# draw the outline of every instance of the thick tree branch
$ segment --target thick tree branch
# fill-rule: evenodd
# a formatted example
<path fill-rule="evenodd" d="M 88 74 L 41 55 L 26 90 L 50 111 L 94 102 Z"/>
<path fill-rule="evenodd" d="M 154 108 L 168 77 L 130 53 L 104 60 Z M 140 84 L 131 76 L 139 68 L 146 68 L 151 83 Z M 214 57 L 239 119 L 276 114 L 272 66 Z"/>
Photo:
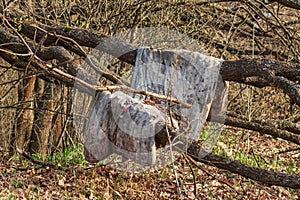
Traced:
<path fill-rule="evenodd" d="M 71 46 L 76 44 L 69 44 L 72 42 L 59 37 L 59 35 L 71 38 L 80 45 L 97 49 L 118 58 L 123 61 L 133 65 L 135 62 L 137 48 L 118 39 L 100 34 L 93 31 L 78 29 L 66 29 L 62 27 L 58 27 L 54 28 L 50 27 L 44 27 L 45 30 L 35 27 L 28 23 L 23 23 L 20 32 L 31 39 L 35 38 L 38 43 L 43 38 L 45 34 L 49 34 L 47 38 L 44 42 L 45 45 L 61 45 L 68 49 Z M 282 76 L 292 81 L 300 80 L 300 65 L 291 64 L 265 59 L 240 59 L 242 60 L 228 61 L 223 61 L 221 69 L 221 73 L 223 80 L 239 82 L 248 77 L 259 76 L 261 77 L 266 69 L 274 72 L 274 75 L 278 76 Z"/>
<path fill-rule="evenodd" d="M 292 8 L 299 10 L 300 10 L 300 1 L 298 0 L 272 0 L 286 6 Z"/>
<path fill-rule="evenodd" d="M 194 159 L 200 162 L 223 169 L 236 173 L 244 177 L 261 182 L 268 185 L 275 185 L 298 189 L 300 188 L 300 176 L 283 173 L 278 173 L 254 167 L 251 167 L 238 161 L 229 158 L 225 158 L 221 156 L 215 154 L 209 153 L 205 154 L 203 148 L 200 152 L 198 145 L 191 145 L 188 149 L 188 154 Z M 198 156 L 199 155 L 205 155 L 204 157 Z"/>
<path fill-rule="evenodd" d="M 260 124 L 267 127 L 276 127 L 276 130 L 280 131 L 281 130 L 289 131 L 290 132 L 295 134 L 300 135 L 300 125 L 295 122 L 290 122 L 282 120 L 266 120 L 252 119 L 251 123 L 252 122 L 258 123 Z M 228 111 L 227 116 L 234 118 L 240 119 L 247 122 L 248 121 L 246 117 L 244 116 L 238 115 L 230 112 L 230 114 Z M 229 123 L 228 125 L 230 125 Z"/>
<path fill-rule="evenodd" d="M 137 48 L 120 40 L 116 38 L 105 36 L 107 35 L 100 34 L 94 31 L 81 29 L 67 29 L 63 27 L 54 27 L 56 28 L 45 26 L 44 29 L 34 26 L 28 23 L 23 23 L 20 32 L 30 39 L 36 38 L 37 43 L 43 38 L 44 34 L 48 34 L 48 36 L 44 43 L 46 45 L 61 45 L 79 55 L 84 56 L 84 54 L 78 49 L 74 48 L 75 44 L 72 44 L 71 40 L 67 40 L 63 37 L 71 38 L 79 44 L 79 45 L 87 47 L 94 48 L 107 53 L 122 60 L 131 64 L 134 64 L 136 54 L 128 54 L 128 53 L 137 49 Z"/>

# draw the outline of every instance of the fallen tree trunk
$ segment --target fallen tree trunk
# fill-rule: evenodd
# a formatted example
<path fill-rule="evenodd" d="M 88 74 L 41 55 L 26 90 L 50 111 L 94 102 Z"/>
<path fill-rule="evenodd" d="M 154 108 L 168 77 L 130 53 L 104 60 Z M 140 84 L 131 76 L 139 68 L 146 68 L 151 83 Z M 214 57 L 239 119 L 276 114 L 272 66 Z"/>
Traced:
<path fill-rule="evenodd" d="M 269 186 L 274 185 L 282 186 L 291 188 L 296 189 L 300 189 L 300 176 L 284 173 L 278 173 L 271 171 L 259 168 L 249 166 L 238 161 L 233 159 L 227 158 L 214 154 L 210 153 L 206 154 L 206 156 L 202 157 L 198 157 L 200 151 L 198 145 L 191 145 L 188 149 L 187 153 L 194 159 L 199 162 L 200 162 L 223 169 L 236 173 L 244 177 L 261 182 Z"/>

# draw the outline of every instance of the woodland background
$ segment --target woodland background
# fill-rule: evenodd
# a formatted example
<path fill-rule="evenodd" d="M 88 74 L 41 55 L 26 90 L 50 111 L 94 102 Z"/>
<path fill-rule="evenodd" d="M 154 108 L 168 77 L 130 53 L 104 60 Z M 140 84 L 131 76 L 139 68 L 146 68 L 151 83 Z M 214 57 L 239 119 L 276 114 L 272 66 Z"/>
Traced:
<path fill-rule="evenodd" d="M 184 199 L 299 199 L 300 179 L 299 175 L 300 113 L 300 44 L 300 2 L 291 0 L 263 1 L 232 1 L 228 0 L 204 1 L 139 1 L 127 0 L 105 1 L 78 1 L 74 0 L 54 1 L 41 0 L 21 1 L 9 1 L 3 0 L 0 4 L 0 119 L 0 152 L 1 156 L 0 173 L 0 197 L 6 199 L 24 198 L 31 199 L 52 199 L 71 198 L 90 199 L 103 198 L 130 199 L 134 198 L 163 199 L 177 198 Z M 114 55 L 114 50 L 119 49 L 119 53 L 131 51 L 124 56 L 117 56 L 113 65 L 106 67 L 101 86 L 110 86 L 115 84 L 116 80 L 132 68 L 136 47 L 113 38 L 115 34 L 125 30 L 145 27 L 162 27 L 178 31 L 198 41 L 208 54 L 225 60 L 221 69 L 223 80 L 230 81 L 228 113 L 225 122 L 226 127 L 212 153 L 201 160 L 194 159 L 192 154 L 198 151 L 196 144 L 172 166 L 162 169 L 155 169 L 142 174 L 129 174 L 98 164 L 87 163 L 84 159 L 80 136 L 75 126 L 72 102 L 74 77 L 87 53 L 97 45 L 101 46 L 101 51 Z M 76 91 L 86 103 L 91 100 L 90 95 Z M 90 87 L 85 79 L 82 87 Z M 88 74 L 93 69 L 87 69 Z"/>

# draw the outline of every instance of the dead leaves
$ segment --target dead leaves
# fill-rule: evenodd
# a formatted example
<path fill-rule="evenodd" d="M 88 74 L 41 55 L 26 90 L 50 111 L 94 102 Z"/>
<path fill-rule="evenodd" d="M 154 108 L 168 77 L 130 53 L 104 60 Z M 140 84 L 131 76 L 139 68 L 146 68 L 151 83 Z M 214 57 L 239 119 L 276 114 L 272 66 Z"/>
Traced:
<path fill-rule="evenodd" d="M 9 161 L 1 163 L 0 170 L 0 199 L 10 197 L 18 199 L 86 199 L 154 199 L 172 199 L 176 198 L 185 199 L 195 199 L 193 177 L 190 172 L 187 164 L 184 159 L 180 158 L 176 163 L 176 168 L 180 184 L 179 193 L 179 197 L 177 193 L 177 187 L 172 169 L 168 167 L 139 174 L 123 173 L 110 167 L 90 165 L 89 166 L 79 165 L 70 166 L 62 170 L 56 170 L 52 168 L 40 168 L 30 163 L 28 163 L 26 168 L 22 168 L 19 161 Z M 281 199 L 291 199 L 289 191 L 281 187 L 265 187 L 236 175 L 231 176 L 228 172 L 221 170 L 217 170 L 213 167 L 203 166 L 211 175 L 208 174 L 199 169 L 194 168 L 196 180 L 197 194 L 197 199 L 230 199 L 234 198 L 243 199 L 255 199 L 259 197 L 261 199 L 275 199 L 280 196 Z M 236 189 L 234 190 L 218 180 L 226 181 Z"/>

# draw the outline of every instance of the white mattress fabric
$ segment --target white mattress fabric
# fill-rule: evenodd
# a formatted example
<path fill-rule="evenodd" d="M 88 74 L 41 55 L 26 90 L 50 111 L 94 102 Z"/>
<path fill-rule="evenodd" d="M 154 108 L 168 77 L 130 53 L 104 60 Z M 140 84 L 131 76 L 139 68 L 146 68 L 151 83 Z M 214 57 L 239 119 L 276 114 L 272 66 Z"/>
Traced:
<path fill-rule="evenodd" d="M 226 111 L 227 83 L 223 82 L 219 73 L 222 60 L 196 52 L 184 50 L 159 50 L 148 47 L 142 47 L 137 50 L 137 54 L 135 66 L 133 70 L 131 81 L 131 87 L 136 90 L 150 92 L 164 95 L 184 102 L 190 105 L 188 107 L 161 99 L 133 93 L 127 94 L 124 92 L 118 91 L 111 93 L 107 91 L 98 94 L 92 109 L 87 128 L 84 136 L 85 156 L 87 160 L 93 162 L 102 161 L 112 154 L 117 154 L 122 156 L 123 160 L 131 160 L 144 166 L 147 165 L 151 166 L 161 161 L 161 151 L 158 151 L 158 147 L 163 148 L 161 143 L 166 144 L 159 140 L 159 137 L 155 138 L 158 134 L 172 134 L 171 143 L 181 143 L 181 150 L 186 150 L 190 142 L 199 140 L 204 125 L 209 115 L 214 116 L 224 116 Z M 211 149 L 217 138 L 219 133 L 219 128 L 222 123 L 218 122 L 218 125 L 212 123 L 209 129 L 210 133 L 206 137 L 205 149 Z M 168 143 L 164 148 L 170 150 L 172 144 Z M 172 128 L 166 131 L 166 125 Z"/>

